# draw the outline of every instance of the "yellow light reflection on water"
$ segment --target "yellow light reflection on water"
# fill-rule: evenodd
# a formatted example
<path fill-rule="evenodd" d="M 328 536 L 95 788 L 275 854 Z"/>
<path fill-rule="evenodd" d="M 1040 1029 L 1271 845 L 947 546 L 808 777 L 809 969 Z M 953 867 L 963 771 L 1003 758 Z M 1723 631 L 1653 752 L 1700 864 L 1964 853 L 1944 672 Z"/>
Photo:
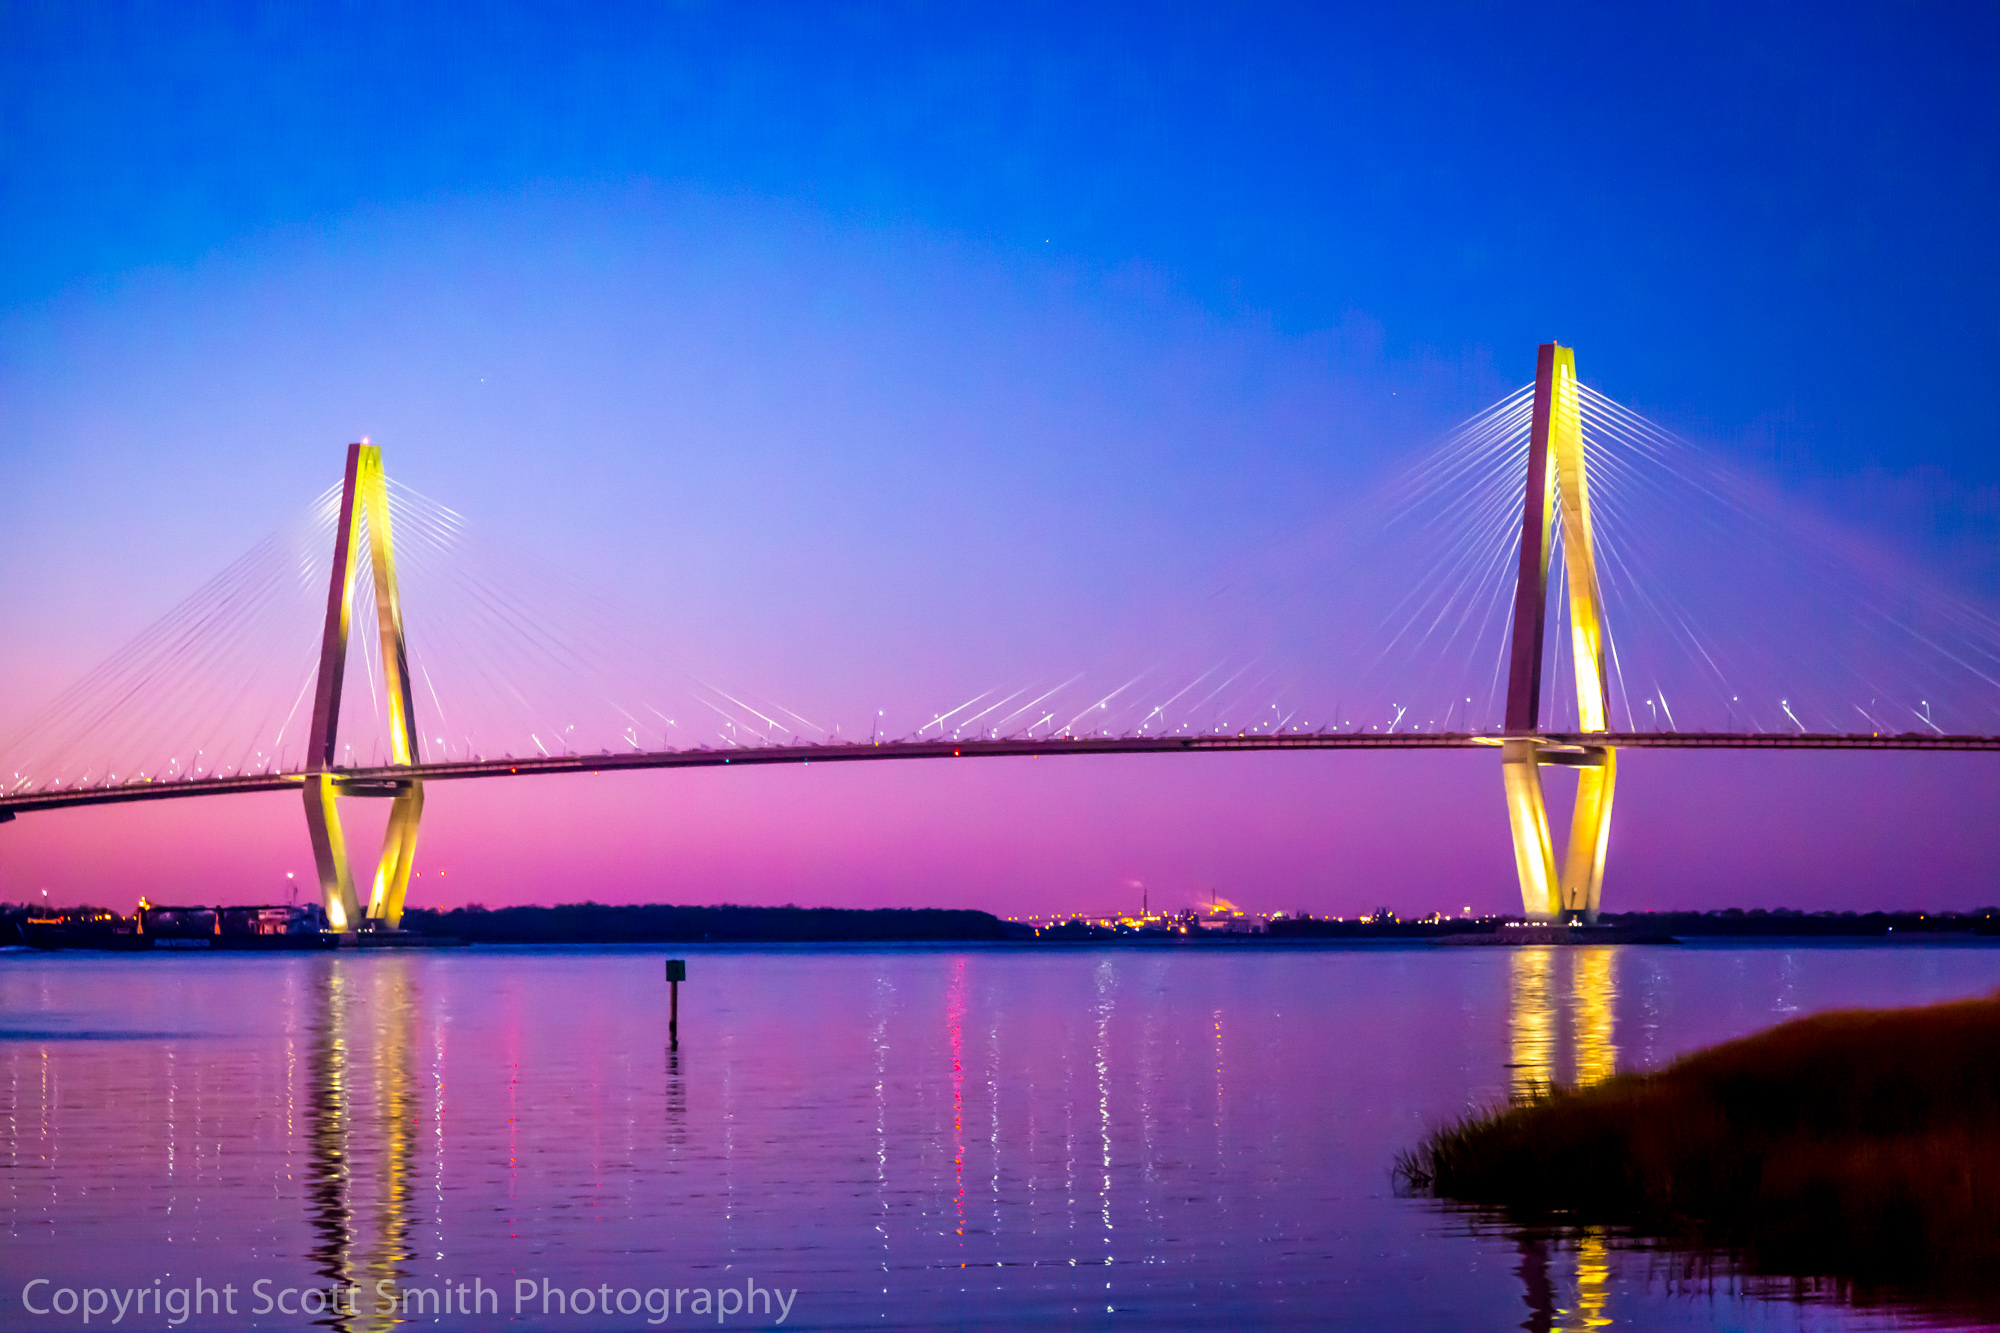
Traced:
<path fill-rule="evenodd" d="M 1519 1101 L 1556 1081 L 1556 1055 L 1554 1007 L 1550 984 L 1556 950 L 1545 947 L 1524 947 L 1510 951 L 1509 1000 L 1510 1059 L 1509 1095 Z"/>
<path fill-rule="evenodd" d="M 1588 1086 L 1608 1079 L 1616 1070 L 1615 1016 L 1620 946 L 1521 947 L 1509 951 L 1509 1095 L 1517 1101 L 1555 1085 Z M 1522 1276 L 1531 1317 L 1524 1326 L 1536 1330 L 1591 1330 L 1614 1323 L 1610 1311 L 1611 1253 L 1602 1228 L 1584 1228 L 1550 1254 L 1541 1243 L 1524 1241 Z"/>
<path fill-rule="evenodd" d="M 1615 1073 L 1618 1051 L 1615 1039 L 1616 975 L 1620 946 L 1525 947 L 1509 950 L 1509 1093 L 1516 1101 L 1551 1085 L 1587 1086 L 1603 1081 Z"/>
<path fill-rule="evenodd" d="M 1605 1080 L 1615 1072 L 1617 1049 L 1614 1039 L 1615 975 L 1619 946 L 1601 946 L 1569 950 L 1572 973 L 1570 1021 L 1574 1084 L 1585 1087 Z"/>
<path fill-rule="evenodd" d="M 332 959 L 315 987 L 318 1012 L 309 1059 L 311 1187 L 315 1267 L 327 1291 L 342 1293 L 324 1321 L 346 1333 L 390 1328 L 402 1319 L 379 1312 L 376 1283 L 386 1280 L 394 1287 L 411 1274 L 414 1202 L 411 1187 L 416 1107 L 412 1065 L 416 997 L 408 960 L 403 958 Z"/>

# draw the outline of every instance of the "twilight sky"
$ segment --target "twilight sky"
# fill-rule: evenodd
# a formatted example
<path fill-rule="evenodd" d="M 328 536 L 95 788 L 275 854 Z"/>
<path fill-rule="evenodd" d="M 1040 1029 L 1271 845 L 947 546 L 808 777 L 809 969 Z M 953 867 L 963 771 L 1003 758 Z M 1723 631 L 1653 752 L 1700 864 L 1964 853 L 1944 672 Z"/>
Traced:
<path fill-rule="evenodd" d="M 597 589 L 727 679 L 855 728 L 879 709 L 917 721 L 1003 679 L 1120 666 L 1180 634 L 1190 592 L 1318 524 L 1466 417 L 1530 378 L 1538 341 L 1576 345 L 1582 377 L 1977 600 L 2000 601 L 1995 205 L 2000 199 L 1999 23 L 1990 7 L 1917 5 L 1814 16 L 1760 7 L 1578 8 L 1016 8 L 980 18 L 920 7 L 504 6 L 0 10 L 0 513 L 11 561 L 0 603 L 0 736 L 334 481 L 345 441 L 371 436 L 394 476 Z M 412 902 L 642 900 L 977 906 L 1004 913 L 1228 898 L 1256 909 L 1504 909 L 1517 902 L 1494 760 L 1451 754 L 1026 760 L 434 785 Z M 1622 764 L 1607 905 L 1970 906 L 2000 899 L 1993 756 L 1634 755 Z M 0 828 L 0 900 L 271 900 L 312 865 L 295 799 L 261 796 L 31 815 Z M 1391 589 L 1402 569 L 1362 553 L 1339 577 Z M 1309 588 L 1279 610 L 1311 622 Z"/>

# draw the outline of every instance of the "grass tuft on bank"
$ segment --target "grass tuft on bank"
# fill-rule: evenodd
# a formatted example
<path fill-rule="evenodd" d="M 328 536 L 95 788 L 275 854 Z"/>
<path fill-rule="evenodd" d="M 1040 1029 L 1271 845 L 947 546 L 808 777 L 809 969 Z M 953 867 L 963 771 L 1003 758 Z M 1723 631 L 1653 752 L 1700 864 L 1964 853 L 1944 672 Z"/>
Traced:
<path fill-rule="evenodd" d="M 1546 1088 L 1523 1103 L 1469 1116 L 1437 1131 L 1397 1164 L 1407 1186 L 1438 1197 L 1501 1209 L 1515 1219 L 1613 1226 L 1736 1254 L 1759 1273 L 1836 1276 L 1864 1285 L 1981 1293 L 2000 1291 L 2000 996 L 1912 1009 L 1826 1012 L 1687 1056 L 1654 1073 L 1622 1074 L 1587 1089 Z"/>

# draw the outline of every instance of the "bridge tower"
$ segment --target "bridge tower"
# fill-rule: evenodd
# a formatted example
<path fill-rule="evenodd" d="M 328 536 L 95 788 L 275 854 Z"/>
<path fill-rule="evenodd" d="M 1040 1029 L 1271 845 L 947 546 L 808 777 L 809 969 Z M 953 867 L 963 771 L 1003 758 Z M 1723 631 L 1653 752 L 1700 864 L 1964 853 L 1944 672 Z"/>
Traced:
<path fill-rule="evenodd" d="M 1553 745 L 1542 735 L 1539 719 L 1550 555 L 1559 520 L 1580 733 L 1608 731 L 1606 659 L 1610 653 L 1592 537 L 1588 482 L 1573 350 L 1552 342 L 1539 347 L 1512 634 L 1503 759 L 1503 781 L 1525 913 L 1530 919 L 1553 920 L 1578 912 L 1589 922 L 1599 910 L 1615 775 L 1615 751 L 1611 746 Z M 1560 877 L 1538 769 L 1553 764 L 1578 768 L 1578 788 Z"/>
<path fill-rule="evenodd" d="M 342 778 L 336 767 L 336 740 L 358 553 L 356 539 L 365 522 L 369 543 L 383 674 L 388 699 L 393 764 L 407 767 L 422 761 L 395 572 L 388 490 L 378 447 L 362 442 L 349 445 L 336 535 L 328 602 L 304 780 L 304 802 L 326 916 L 333 931 L 397 930 L 412 869 L 423 802 L 422 780 L 415 778 L 362 782 Z M 337 807 L 337 796 L 392 797 L 393 805 L 364 915 L 356 890 Z"/>

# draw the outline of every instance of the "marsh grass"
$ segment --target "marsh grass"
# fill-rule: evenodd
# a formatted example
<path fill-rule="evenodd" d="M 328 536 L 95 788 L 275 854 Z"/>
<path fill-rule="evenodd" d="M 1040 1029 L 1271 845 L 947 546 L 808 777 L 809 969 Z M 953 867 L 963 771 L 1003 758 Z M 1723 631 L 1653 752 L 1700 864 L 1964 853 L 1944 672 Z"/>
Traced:
<path fill-rule="evenodd" d="M 1979 1298 L 2000 1294 L 2000 997 L 1911 1009 L 1826 1012 L 1687 1056 L 1656 1072 L 1619 1075 L 1588 1088 L 1544 1088 L 1518 1104 L 1474 1114 L 1438 1130 L 1396 1164 L 1399 1178 L 1416 1192 L 1500 1210 L 1515 1222 L 1606 1225 L 1735 1256 L 1753 1273 L 1833 1276 L 1858 1287 Z"/>

